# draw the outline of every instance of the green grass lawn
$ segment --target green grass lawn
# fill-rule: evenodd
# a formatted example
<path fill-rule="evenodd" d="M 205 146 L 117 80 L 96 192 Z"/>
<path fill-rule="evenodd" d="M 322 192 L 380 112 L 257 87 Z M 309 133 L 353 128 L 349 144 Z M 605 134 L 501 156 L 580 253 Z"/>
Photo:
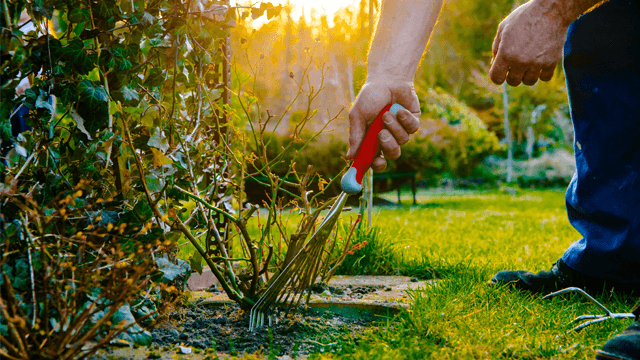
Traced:
<path fill-rule="evenodd" d="M 599 313 L 597 308 L 574 295 L 543 301 L 540 296 L 491 286 L 486 282 L 498 271 L 506 269 L 548 270 L 570 244 L 581 237 L 570 225 L 566 217 L 563 191 L 521 191 L 514 195 L 495 192 L 462 192 L 451 194 L 440 192 L 421 192 L 418 197 L 419 206 L 381 207 L 374 209 L 374 226 L 379 228 L 378 240 L 384 243 L 398 273 L 427 273 L 438 279 L 436 285 L 412 293 L 411 311 L 390 321 L 383 329 L 367 331 L 355 347 L 342 346 L 342 353 L 316 356 L 324 358 L 373 359 L 464 359 L 471 358 L 486 359 L 503 358 L 526 359 L 550 358 L 557 359 L 593 359 L 596 350 L 608 339 L 628 326 L 632 320 L 616 320 L 594 325 L 582 331 L 557 338 L 570 328 L 567 324 L 577 316 L 590 313 Z M 635 299 L 602 294 L 598 299 L 613 312 L 629 312 Z M 388 194 L 388 199 L 395 202 L 395 194 Z M 403 200 L 406 205 L 410 203 L 408 194 Z"/>
<path fill-rule="evenodd" d="M 327 339 L 325 351 L 312 357 L 325 359 L 544 359 L 594 359 L 596 350 L 607 340 L 628 326 L 632 320 L 613 320 L 591 326 L 579 333 L 563 334 L 572 327 L 567 324 L 576 317 L 585 314 L 600 314 L 599 310 L 576 294 L 543 301 L 541 296 L 489 285 L 488 281 L 497 271 L 525 269 L 532 271 L 548 270 L 571 243 L 581 237 L 567 221 L 563 190 L 519 191 L 514 195 L 498 191 L 421 191 L 417 195 L 418 205 L 412 206 L 411 192 L 402 193 L 403 207 L 384 206 L 374 207 L 373 220 L 375 236 L 371 244 L 345 260 L 344 270 L 360 274 L 400 274 L 435 280 L 437 284 L 411 293 L 411 310 L 393 319 L 377 330 L 369 330 L 355 341 L 348 336 L 342 339 Z M 629 312 L 637 299 L 614 295 L 598 295 L 598 300 L 614 312 Z M 287 216 L 288 228 L 294 228 L 299 217 L 295 213 Z M 343 224 L 357 215 L 355 210 L 342 215 Z M 392 202 L 397 200 L 395 192 L 380 196 Z M 251 228 L 252 236 L 258 236 L 256 229 Z"/>

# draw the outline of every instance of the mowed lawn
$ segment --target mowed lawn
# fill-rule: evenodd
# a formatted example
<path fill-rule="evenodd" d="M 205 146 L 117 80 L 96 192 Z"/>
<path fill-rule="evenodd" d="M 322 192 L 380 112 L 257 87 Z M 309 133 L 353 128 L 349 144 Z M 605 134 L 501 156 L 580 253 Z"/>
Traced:
<path fill-rule="evenodd" d="M 457 194 L 424 191 L 417 196 L 419 205 L 400 207 L 377 207 L 374 211 L 374 225 L 380 229 L 380 240 L 390 243 L 397 268 L 422 266 L 437 278 L 436 284 L 412 293 L 411 311 L 391 320 L 379 330 L 370 330 L 358 340 L 354 347 L 339 343 L 337 348 L 328 347 L 324 352 L 313 357 L 356 359 L 500 359 L 594 359 L 595 351 L 608 339 L 630 324 L 631 320 L 613 320 L 591 326 L 579 333 L 563 334 L 572 327 L 567 324 L 578 315 L 602 313 L 576 294 L 543 301 L 540 296 L 489 285 L 488 281 L 497 271 L 508 269 L 548 270 L 555 260 L 560 257 L 569 244 L 581 237 L 567 221 L 563 191 L 520 191 L 515 195 L 498 192 L 461 192 Z M 636 299 L 607 294 L 596 298 L 614 312 L 629 312 Z M 410 204 L 409 197 L 403 196 L 404 204 Z M 390 194 L 387 199 L 395 201 L 395 194 Z"/>

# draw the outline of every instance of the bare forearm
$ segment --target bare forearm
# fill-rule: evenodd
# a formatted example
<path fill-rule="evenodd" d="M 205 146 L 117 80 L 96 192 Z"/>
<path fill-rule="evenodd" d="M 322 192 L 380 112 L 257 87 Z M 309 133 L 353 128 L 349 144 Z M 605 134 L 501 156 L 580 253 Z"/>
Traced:
<path fill-rule="evenodd" d="M 380 19 L 378 23 L 369 54 L 368 63 L 368 78 L 380 77 L 395 79 L 403 81 L 412 81 L 416 70 L 425 49 L 443 3 L 443 0 L 383 0 Z"/>
<path fill-rule="evenodd" d="M 600 3 L 606 2 L 608 0 L 533 0 L 539 3 L 545 9 L 559 18 L 567 26 L 581 15 L 592 7 Z"/>

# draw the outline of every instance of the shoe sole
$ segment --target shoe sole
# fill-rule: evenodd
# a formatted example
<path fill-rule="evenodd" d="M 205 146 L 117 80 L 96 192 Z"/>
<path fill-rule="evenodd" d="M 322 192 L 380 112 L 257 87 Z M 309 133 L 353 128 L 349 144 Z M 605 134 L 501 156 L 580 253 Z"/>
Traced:
<path fill-rule="evenodd" d="M 598 360 L 638 360 L 636 359 L 630 358 L 616 355 L 604 352 L 600 350 L 598 350 L 595 359 Z"/>

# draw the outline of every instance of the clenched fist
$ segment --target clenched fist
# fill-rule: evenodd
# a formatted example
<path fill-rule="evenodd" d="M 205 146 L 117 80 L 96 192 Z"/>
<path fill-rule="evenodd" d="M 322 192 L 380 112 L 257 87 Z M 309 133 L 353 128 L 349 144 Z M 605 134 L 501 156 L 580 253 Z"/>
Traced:
<path fill-rule="evenodd" d="M 386 162 L 385 157 L 395 161 L 400 155 L 400 146 L 409 141 L 409 135 L 415 133 L 420 125 L 420 108 L 419 101 L 411 81 L 402 81 L 395 79 L 386 79 L 373 77 L 366 82 L 360 91 L 349 113 L 350 127 L 349 143 L 350 147 L 347 157 L 354 158 L 361 143 L 367 128 L 375 119 L 380 111 L 388 104 L 398 103 L 404 107 L 394 115 L 390 112 L 386 112 L 383 116 L 384 128 L 377 136 L 382 154 L 375 159 L 371 167 L 376 171 L 380 171 L 386 169 Z"/>
<path fill-rule="evenodd" d="M 494 60 L 490 72 L 490 79 L 497 84 L 501 84 L 506 80 L 509 85 L 517 86 L 521 83 L 528 85 L 533 85 L 539 80 L 548 81 L 552 78 L 557 63 L 561 57 L 568 27 L 571 21 L 563 16 L 560 11 L 553 10 L 548 5 L 552 0 L 532 0 L 520 6 L 500 23 L 492 47 Z"/>

